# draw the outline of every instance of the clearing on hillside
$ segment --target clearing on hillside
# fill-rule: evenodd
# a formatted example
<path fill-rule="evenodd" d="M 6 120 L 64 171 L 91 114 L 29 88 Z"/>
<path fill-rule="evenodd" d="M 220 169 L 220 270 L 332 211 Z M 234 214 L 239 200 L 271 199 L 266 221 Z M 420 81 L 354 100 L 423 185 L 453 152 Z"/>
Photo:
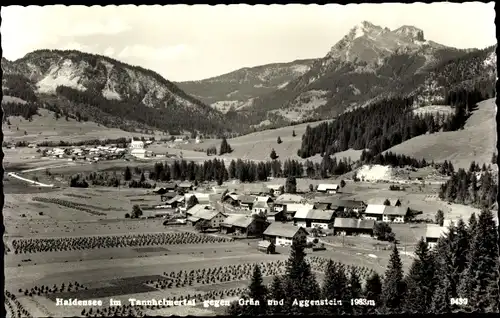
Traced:
<path fill-rule="evenodd" d="M 406 141 L 387 150 L 397 154 L 404 154 L 419 159 L 424 158 L 428 161 L 442 162 L 445 160 L 451 161 L 456 168 L 468 168 L 472 160 L 481 165 L 484 163 L 489 164 L 493 155 L 496 151 L 496 110 L 495 99 L 489 99 L 478 103 L 478 107 L 467 121 L 463 130 L 450 132 L 441 132 L 419 136 Z"/>

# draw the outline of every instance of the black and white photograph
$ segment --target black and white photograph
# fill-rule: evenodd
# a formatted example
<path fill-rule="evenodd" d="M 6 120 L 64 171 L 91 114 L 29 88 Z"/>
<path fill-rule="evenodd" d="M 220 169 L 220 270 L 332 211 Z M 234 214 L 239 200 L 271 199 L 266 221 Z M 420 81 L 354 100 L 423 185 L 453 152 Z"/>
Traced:
<path fill-rule="evenodd" d="M 212 316 L 456 314 L 500 313 L 500 274 L 496 103 L 497 47 L 495 2 L 435 3 L 219 5 L 5 6 L 1 8 L 2 147 L 1 154 L 5 317 Z"/>

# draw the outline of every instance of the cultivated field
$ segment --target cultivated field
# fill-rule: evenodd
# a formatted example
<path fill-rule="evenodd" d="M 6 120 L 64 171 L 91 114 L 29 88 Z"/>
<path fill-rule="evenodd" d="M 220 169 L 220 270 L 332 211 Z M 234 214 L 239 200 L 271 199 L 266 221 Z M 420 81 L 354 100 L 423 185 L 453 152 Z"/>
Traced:
<path fill-rule="evenodd" d="M 424 158 L 428 161 L 442 162 L 445 160 L 451 161 L 456 168 L 468 168 L 473 160 L 481 165 L 484 163 L 489 164 L 493 155 L 496 151 L 497 136 L 496 131 L 496 109 L 495 98 L 478 103 L 478 107 L 467 121 L 463 130 L 451 132 L 442 132 L 415 137 L 401 144 L 395 146 L 387 150 L 394 153 L 403 154 L 416 158 Z"/>
<path fill-rule="evenodd" d="M 53 112 L 45 109 L 39 109 L 39 115 L 35 115 L 31 122 L 19 116 L 9 118 L 10 125 L 3 124 L 4 141 L 24 141 L 29 142 L 58 141 L 62 140 L 72 142 L 96 139 L 114 139 L 122 137 L 130 138 L 134 136 L 149 136 L 144 134 L 127 132 L 116 128 L 108 128 L 91 121 L 87 122 L 79 122 L 71 117 L 67 120 L 63 117 L 56 120 Z M 165 137 L 157 132 L 158 137 Z"/>

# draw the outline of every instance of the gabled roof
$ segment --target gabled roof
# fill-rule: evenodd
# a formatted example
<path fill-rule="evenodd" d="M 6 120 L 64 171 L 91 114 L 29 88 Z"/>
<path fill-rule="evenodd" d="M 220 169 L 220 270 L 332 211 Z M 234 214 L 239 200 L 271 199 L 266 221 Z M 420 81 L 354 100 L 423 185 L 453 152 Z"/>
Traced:
<path fill-rule="evenodd" d="M 267 208 L 269 207 L 267 203 L 268 202 L 260 201 L 256 201 L 253 205 L 254 210 L 256 208 Z"/>
<path fill-rule="evenodd" d="M 384 210 L 384 215 L 390 215 L 403 216 L 407 215 L 408 209 L 408 207 L 398 206 L 399 207 L 393 206 L 386 206 Z"/>
<path fill-rule="evenodd" d="M 442 227 L 436 224 L 427 224 L 426 233 L 426 238 L 439 238 L 443 236 L 446 236 L 450 228 L 442 226 L 444 227 Z"/>
<path fill-rule="evenodd" d="M 297 209 L 295 215 L 294 214 L 294 219 L 306 219 L 309 212 L 312 208 L 311 207 L 306 205 L 303 205 Z"/>
<path fill-rule="evenodd" d="M 272 242 L 265 240 L 263 241 L 259 241 L 258 243 L 258 247 L 267 248 L 272 245 Z"/>
<path fill-rule="evenodd" d="M 295 226 L 291 224 L 283 223 L 279 222 L 275 222 L 270 224 L 264 232 L 263 234 L 265 235 L 272 236 L 279 236 L 287 238 L 293 238 L 301 229 L 305 230 L 300 227 Z"/>
<path fill-rule="evenodd" d="M 334 216 L 334 211 L 328 210 L 324 210 L 310 209 L 306 217 L 306 219 L 315 220 L 320 220 L 329 221 L 333 220 Z"/>
<path fill-rule="evenodd" d="M 244 195 L 239 195 L 237 200 L 241 203 L 247 204 L 249 203 L 253 203 L 255 201 L 255 197 L 254 196 Z"/>
<path fill-rule="evenodd" d="M 305 200 L 301 195 L 291 194 L 282 194 L 277 198 L 275 202 L 279 204 L 294 203 L 299 203 Z"/>
<path fill-rule="evenodd" d="M 374 227 L 375 221 L 373 220 L 368 220 L 349 218 L 336 218 L 334 224 L 334 228 L 341 228 L 362 229 L 371 229 Z"/>
<path fill-rule="evenodd" d="M 244 215 L 229 215 L 224 221 L 222 225 L 229 226 L 233 226 L 243 228 L 248 228 L 254 220 L 252 217 L 248 217 Z"/>
<path fill-rule="evenodd" d="M 187 213 L 189 213 L 193 215 L 197 214 L 200 211 L 210 209 L 210 206 L 205 204 L 197 204 L 187 210 Z"/>
<path fill-rule="evenodd" d="M 200 220 L 200 218 L 192 216 L 189 216 L 187 219 L 187 221 L 194 222 L 196 222 Z"/>
<path fill-rule="evenodd" d="M 377 214 L 381 215 L 383 214 L 386 207 L 385 205 L 372 204 L 368 204 L 368 205 L 366 208 L 365 213 L 370 214 Z"/>
<path fill-rule="evenodd" d="M 272 197 L 267 195 L 268 196 L 258 196 L 256 197 L 256 201 L 263 202 L 267 202 L 272 201 L 270 202 L 274 201 Z"/>
<path fill-rule="evenodd" d="M 317 191 L 323 191 L 334 190 L 338 190 L 339 186 L 338 184 L 319 184 L 317 188 Z"/>
<path fill-rule="evenodd" d="M 330 204 L 324 203 L 315 203 L 314 205 L 314 209 L 327 210 L 329 205 Z"/>
<path fill-rule="evenodd" d="M 228 198 L 230 198 L 234 200 L 235 201 L 237 201 L 239 196 L 240 195 L 235 194 L 237 193 L 231 192 L 229 193 L 227 193 L 224 197 L 223 199 L 226 200 Z"/>
<path fill-rule="evenodd" d="M 287 212 L 296 212 L 302 209 L 304 209 L 308 210 L 313 209 L 314 206 L 315 205 L 306 203 L 307 204 L 297 203 L 288 203 L 290 204 L 286 204 L 286 208 Z"/>
<path fill-rule="evenodd" d="M 193 186 L 194 185 L 190 182 L 182 182 L 177 186 L 183 188 L 188 188 Z"/>
<path fill-rule="evenodd" d="M 175 202 L 181 202 L 185 200 L 185 197 L 180 195 L 176 195 L 176 196 L 165 202 L 165 203 L 170 204 L 174 203 Z"/>

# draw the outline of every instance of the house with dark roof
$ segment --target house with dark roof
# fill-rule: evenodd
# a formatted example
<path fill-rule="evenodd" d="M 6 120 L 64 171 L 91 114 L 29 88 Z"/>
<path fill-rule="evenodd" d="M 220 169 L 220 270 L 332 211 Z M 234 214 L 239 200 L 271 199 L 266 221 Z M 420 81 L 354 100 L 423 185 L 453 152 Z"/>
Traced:
<path fill-rule="evenodd" d="M 352 235 L 369 236 L 373 236 L 373 229 L 375 224 L 374 220 L 359 219 L 347 218 L 335 218 L 334 224 L 333 226 L 335 235 Z"/>
<path fill-rule="evenodd" d="M 322 210 L 303 208 L 295 213 L 294 220 L 295 225 L 307 228 L 311 228 L 318 227 L 324 229 L 329 229 L 333 227 L 334 214 L 335 212 L 331 210 Z"/>
<path fill-rule="evenodd" d="M 257 248 L 258 250 L 267 254 L 274 254 L 275 252 L 275 246 L 272 242 L 264 240 L 263 241 L 259 241 L 258 244 Z"/>
<path fill-rule="evenodd" d="M 279 196 L 284 193 L 284 186 L 280 184 L 271 184 L 266 186 L 271 191 L 274 196 Z"/>
<path fill-rule="evenodd" d="M 253 204 L 252 208 L 252 212 L 255 214 L 260 214 L 267 215 L 270 211 L 270 207 L 268 203 L 264 201 L 255 201 Z"/>
<path fill-rule="evenodd" d="M 289 246 L 292 244 L 293 240 L 302 239 L 306 240 L 308 233 L 304 228 L 295 226 L 292 224 L 283 223 L 279 222 L 274 222 L 269 225 L 263 234 L 264 239 L 269 241 L 278 246 Z"/>
<path fill-rule="evenodd" d="M 248 236 L 255 235 L 260 235 L 263 233 L 265 225 L 263 221 L 250 216 L 242 215 L 229 215 L 220 225 L 222 233 L 228 234 L 235 233 L 239 235 L 244 235 Z"/>
<path fill-rule="evenodd" d="M 256 198 L 254 196 L 246 195 L 239 195 L 237 198 L 239 207 L 242 209 L 247 210 L 252 210 L 252 207 Z"/>
<path fill-rule="evenodd" d="M 286 218 L 283 211 L 276 211 L 270 210 L 267 214 L 267 221 L 270 222 L 277 222 L 286 221 Z"/>
<path fill-rule="evenodd" d="M 161 200 L 161 202 L 166 202 L 170 200 L 176 196 L 177 195 L 176 192 L 167 192 L 163 194 L 162 194 L 160 198 Z"/>
<path fill-rule="evenodd" d="M 155 187 L 153 191 L 154 193 L 162 195 L 168 192 L 175 192 L 177 188 L 177 184 L 175 183 L 168 183 L 160 187 Z"/>
<path fill-rule="evenodd" d="M 164 202 L 163 206 L 166 206 L 164 207 L 169 208 L 174 209 L 183 205 L 184 203 L 185 197 L 180 195 L 176 195 L 176 196 L 167 201 Z"/>

